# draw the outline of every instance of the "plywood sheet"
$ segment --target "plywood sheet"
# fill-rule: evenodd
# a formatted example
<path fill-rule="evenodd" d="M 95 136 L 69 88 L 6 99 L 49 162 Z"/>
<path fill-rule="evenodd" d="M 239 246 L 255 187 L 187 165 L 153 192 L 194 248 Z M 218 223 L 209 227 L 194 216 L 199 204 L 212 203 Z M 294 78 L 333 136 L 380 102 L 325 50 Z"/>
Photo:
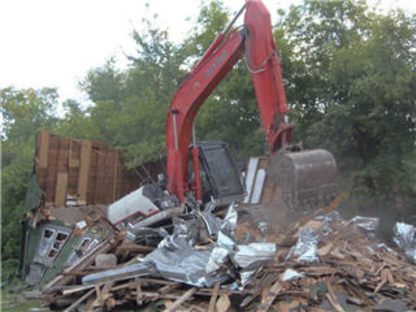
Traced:
<path fill-rule="evenodd" d="M 58 173 L 56 186 L 55 197 L 55 207 L 60 207 L 65 206 L 66 197 L 68 180 L 68 174 L 66 173 Z"/>
<path fill-rule="evenodd" d="M 92 142 L 90 141 L 83 141 L 81 150 L 80 165 L 80 169 L 78 183 L 78 204 L 86 204 L 87 196 L 88 179 L 90 167 L 91 154 L 91 150 Z"/>
<path fill-rule="evenodd" d="M 38 156 L 38 162 L 41 168 L 46 168 L 48 164 L 48 156 L 49 146 L 50 136 L 49 132 L 41 131 L 38 136 L 38 140 L 40 141 L 39 145 Z"/>

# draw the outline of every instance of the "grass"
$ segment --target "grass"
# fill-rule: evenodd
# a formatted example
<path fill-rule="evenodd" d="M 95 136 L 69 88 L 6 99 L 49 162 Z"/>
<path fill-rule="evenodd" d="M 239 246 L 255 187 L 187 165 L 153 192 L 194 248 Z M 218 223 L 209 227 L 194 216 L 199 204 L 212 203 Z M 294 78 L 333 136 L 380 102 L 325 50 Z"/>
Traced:
<path fill-rule="evenodd" d="M 5 288 L 1 290 L 1 312 L 26 312 L 33 308 L 41 308 L 41 302 L 36 300 L 26 300 L 23 295 L 23 291 L 20 289 L 11 289 Z"/>

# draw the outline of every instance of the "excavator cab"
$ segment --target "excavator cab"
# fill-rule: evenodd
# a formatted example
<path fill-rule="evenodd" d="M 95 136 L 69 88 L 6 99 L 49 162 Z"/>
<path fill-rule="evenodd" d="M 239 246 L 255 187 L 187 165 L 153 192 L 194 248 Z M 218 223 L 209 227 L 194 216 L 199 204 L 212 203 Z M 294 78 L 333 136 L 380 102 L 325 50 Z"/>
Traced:
<path fill-rule="evenodd" d="M 239 169 L 227 143 L 219 141 L 212 141 L 206 142 L 197 143 L 199 154 L 202 195 L 202 201 L 206 203 L 213 199 L 214 199 L 217 205 L 226 205 L 234 201 L 240 201 L 244 198 L 245 190 L 240 170 Z M 190 185 L 194 184 L 194 176 L 192 158 L 190 156 L 190 162 L 189 169 L 191 180 Z M 191 146 L 190 151 L 194 148 Z"/>

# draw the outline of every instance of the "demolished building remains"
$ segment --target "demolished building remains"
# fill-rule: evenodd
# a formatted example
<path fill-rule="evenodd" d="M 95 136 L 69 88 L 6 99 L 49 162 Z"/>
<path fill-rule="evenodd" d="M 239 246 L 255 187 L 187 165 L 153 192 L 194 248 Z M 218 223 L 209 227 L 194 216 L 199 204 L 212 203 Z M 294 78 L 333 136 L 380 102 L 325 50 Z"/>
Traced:
<path fill-rule="evenodd" d="M 28 191 L 28 209 L 25 214 L 22 277 L 35 288 L 25 295 L 29 298 L 41 298 L 50 308 L 63 308 L 68 311 L 112 310 L 122 308 L 136 309 L 146 307 L 156 310 L 209 311 L 247 310 L 308 311 L 312 308 L 318 311 L 406 311 L 416 308 L 416 272 L 414 264 L 416 227 L 400 223 L 396 225 L 394 240 L 396 244 L 380 241 L 375 235 L 379 219 L 362 217 L 344 220 L 337 211 L 343 196 L 338 197 L 326 209 L 306 213 L 286 224 L 274 225 L 256 214 L 258 205 L 270 204 L 267 176 L 262 175 L 267 162 L 265 158 L 250 158 L 245 169 L 245 182 L 248 191 L 242 203 L 218 207 L 213 201 L 202 207 L 173 208 L 151 213 L 146 219 L 134 212 L 135 218 L 124 218 L 130 209 L 129 196 L 134 198 L 142 181 L 139 174 L 123 169 L 122 158 L 118 152 L 98 142 L 66 139 L 44 133 L 38 135 L 33 182 Z M 146 164 L 146 171 L 155 177 L 158 173 L 155 164 Z M 108 211 L 109 205 L 121 214 L 112 221 Z M 97 184 L 97 175 L 102 163 L 108 167 L 101 175 L 102 181 Z M 87 175 L 78 169 L 88 163 Z M 49 147 L 41 146 L 49 140 Z"/>

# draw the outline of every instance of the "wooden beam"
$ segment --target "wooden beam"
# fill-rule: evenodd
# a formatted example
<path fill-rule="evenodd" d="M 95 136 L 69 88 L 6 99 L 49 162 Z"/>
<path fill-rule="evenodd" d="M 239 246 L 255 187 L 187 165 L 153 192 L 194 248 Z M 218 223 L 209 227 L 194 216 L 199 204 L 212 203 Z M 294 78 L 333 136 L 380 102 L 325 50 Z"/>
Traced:
<path fill-rule="evenodd" d="M 40 144 L 37 157 L 38 161 L 39 164 L 41 168 L 47 168 L 48 162 L 49 145 L 50 139 L 50 133 L 44 131 L 40 131 L 38 135 L 39 135 L 40 140 Z"/>
<path fill-rule="evenodd" d="M 270 288 L 267 293 L 265 297 L 263 298 L 261 303 L 257 311 L 258 312 L 267 312 L 277 296 L 281 291 L 283 288 L 281 283 L 278 279 Z"/>
<path fill-rule="evenodd" d="M 173 312 L 177 310 L 181 305 L 189 299 L 196 293 L 197 289 L 196 287 L 190 289 L 186 292 L 179 298 L 168 308 L 163 311 L 166 312 Z"/>
<path fill-rule="evenodd" d="M 57 180 L 55 192 L 55 206 L 56 208 L 65 206 L 67 189 L 68 181 L 68 173 L 65 172 L 61 172 L 57 174 Z"/>
<path fill-rule="evenodd" d="M 87 204 L 87 198 L 88 182 L 90 165 L 91 157 L 92 141 L 83 141 L 82 144 L 80 160 L 81 160 L 78 179 L 78 198 L 77 203 L 81 205 Z"/>
<path fill-rule="evenodd" d="M 139 278 L 137 278 L 135 279 L 136 285 L 136 302 L 138 306 L 142 306 L 143 304 L 143 294 L 141 286 L 141 282 Z"/>
<path fill-rule="evenodd" d="M 95 288 L 93 288 L 81 297 L 70 306 L 62 312 L 71 312 L 76 311 L 75 309 L 83 302 L 95 292 Z"/>
<path fill-rule="evenodd" d="M 218 295 L 219 288 L 221 283 L 217 282 L 214 287 L 209 304 L 208 312 L 215 312 L 216 310 L 215 308 Z"/>

